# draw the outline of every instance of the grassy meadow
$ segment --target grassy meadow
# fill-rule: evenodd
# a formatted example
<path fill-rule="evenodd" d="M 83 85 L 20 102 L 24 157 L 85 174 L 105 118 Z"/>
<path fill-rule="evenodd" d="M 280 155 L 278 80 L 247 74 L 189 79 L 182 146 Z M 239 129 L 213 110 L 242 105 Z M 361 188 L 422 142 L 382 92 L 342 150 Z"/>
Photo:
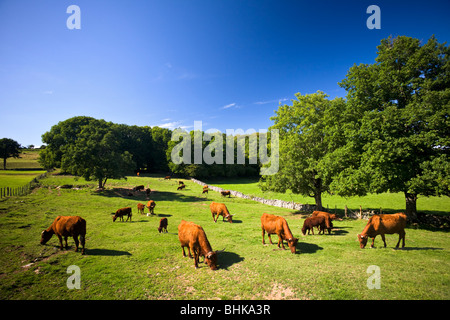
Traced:
<path fill-rule="evenodd" d="M 355 235 L 363 230 L 366 221 L 349 219 L 334 222 L 334 229 L 331 235 L 301 235 L 301 228 L 306 216 L 291 210 L 268 206 L 240 198 L 223 198 L 213 190 L 207 195 L 201 195 L 202 187 L 185 179 L 187 190 L 177 191 L 177 180 L 168 181 L 156 176 L 129 177 L 125 180 L 110 180 L 105 191 L 96 191 L 96 184 L 69 176 L 51 175 L 41 181 L 41 186 L 28 195 L 0 201 L 0 299 L 255 299 L 450 299 L 450 241 L 449 232 L 407 228 L 406 233 L 406 249 L 394 250 L 398 235 L 386 235 L 388 247 L 384 249 L 381 239 L 377 236 L 374 249 L 360 249 Z M 213 271 L 202 262 L 196 270 L 192 259 L 183 258 L 177 235 L 177 226 L 182 219 L 195 222 L 203 227 L 214 250 L 226 249 L 218 257 L 218 271 Z M 69 250 L 60 251 L 56 235 L 45 245 L 39 245 L 40 233 L 59 215 L 78 215 L 87 220 L 86 255 L 74 252 L 73 240 L 69 239 Z M 299 238 L 297 254 L 277 249 L 276 245 L 262 244 L 260 217 L 263 212 L 285 216 L 294 235 Z M 126 195 L 131 187 L 142 184 L 155 191 L 149 197 L 157 203 L 154 216 L 139 215 L 135 205 L 149 201 L 143 192 L 131 197 Z M 219 220 L 215 224 L 208 207 L 212 201 L 224 202 L 234 216 L 232 224 Z M 81 271 L 81 289 L 68 290 L 66 283 L 68 278 L 67 267 L 77 265 Z M 381 289 L 369 289 L 367 268 L 372 265 L 380 267 Z M 124 206 L 133 207 L 132 222 L 113 222 L 111 213 Z M 158 233 L 157 228 L 161 217 L 167 217 L 169 234 Z M 80 189 L 55 189 L 61 184 L 72 184 Z M 248 183 L 234 184 L 234 190 L 243 191 Z M 432 205 L 423 210 L 435 210 Z"/>

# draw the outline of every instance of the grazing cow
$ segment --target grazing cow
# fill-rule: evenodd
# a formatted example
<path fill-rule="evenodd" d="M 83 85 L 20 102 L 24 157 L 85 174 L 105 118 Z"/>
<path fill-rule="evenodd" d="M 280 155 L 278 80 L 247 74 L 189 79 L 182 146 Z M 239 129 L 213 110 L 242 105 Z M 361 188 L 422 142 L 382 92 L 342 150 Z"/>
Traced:
<path fill-rule="evenodd" d="M 123 216 L 126 215 L 127 215 L 127 220 L 126 220 L 127 222 L 129 218 L 131 223 L 132 213 L 132 211 L 131 207 L 126 207 L 117 210 L 113 217 L 113 221 L 114 223 L 117 218 L 120 218 L 121 221 L 124 221 Z"/>
<path fill-rule="evenodd" d="M 209 189 L 208 186 L 204 186 L 203 189 L 202 194 L 207 193 L 208 193 Z"/>
<path fill-rule="evenodd" d="M 152 189 L 148 188 L 145 190 L 146 193 L 147 198 L 151 193 L 151 190 Z"/>
<path fill-rule="evenodd" d="M 217 222 L 218 217 L 221 215 L 224 222 L 226 218 L 228 222 L 232 223 L 232 216 L 234 216 L 230 214 L 225 204 L 221 203 L 212 202 L 210 205 L 210 208 L 214 222 Z"/>
<path fill-rule="evenodd" d="M 85 250 L 86 221 L 82 218 L 78 216 L 58 216 L 53 222 L 50 227 L 43 231 L 42 230 L 40 243 L 45 244 L 49 241 L 53 234 L 56 234 L 59 240 L 61 250 L 63 250 L 62 237 L 64 237 L 66 248 L 68 247 L 67 240 L 68 236 L 72 236 L 76 245 L 75 252 L 77 252 L 79 245 L 78 236 L 80 236 L 80 240 L 82 247 L 81 253 L 84 254 Z"/>
<path fill-rule="evenodd" d="M 184 184 L 180 185 L 177 189 L 177 190 L 181 190 L 185 188 L 186 186 Z"/>
<path fill-rule="evenodd" d="M 168 219 L 166 218 L 162 218 L 161 220 L 160 218 L 160 223 L 158 229 L 159 233 L 161 233 L 163 231 L 167 233 Z"/>
<path fill-rule="evenodd" d="M 213 270 L 217 270 L 217 254 L 225 250 L 217 251 L 213 251 L 205 233 L 202 227 L 192 222 L 187 222 L 182 220 L 178 227 L 178 235 L 179 239 L 182 249 L 184 258 L 186 256 L 184 248 L 187 247 L 188 249 L 189 257 L 192 258 L 191 251 L 194 255 L 194 260 L 195 268 L 198 268 L 199 257 L 204 255 L 204 262 Z"/>
<path fill-rule="evenodd" d="M 141 203 L 138 203 L 137 206 L 138 211 L 140 214 L 144 214 L 145 205 Z"/>
<path fill-rule="evenodd" d="M 307 230 L 309 235 L 311 231 L 314 236 L 314 230 L 313 232 L 314 227 L 318 227 L 319 229 L 319 235 L 322 231 L 323 234 L 326 227 L 325 221 L 325 217 L 321 216 L 318 216 L 314 217 L 310 217 L 306 218 L 303 225 L 302 230 L 303 235 L 305 235 Z"/>
<path fill-rule="evenodd" d="M 179 186 L 180 185 L 183 185 L 185 183 L 182 181 L 178 181 Z"/>
<path fill-rule="evenodd" d="M 401 240 L 402 240 L 402 249 L 405 245 L 405 229 L 407 217 L 404 213 L 397 213 L 395 214 L 378 214 L 371 217 L 368 222 L 361 234 L 357 235 L 360 245 L 361 249 L 365 248 L 368 238 L 372 238 L 371 248 L 373 248 L 376 235 L 381 235 L 382 239 L 384 243 L 384 247 L 386 247 L 385 234 L 399 234 L 399 239 L 396 248 L 398 248 Z"/>
<path fill-rule="evenodd" d="M 153 215 L 154 215 L 154 209 L 156 205 L 155 201 L 151 200 L 149 200 L 147 204 L 147 208 L 148 208 L 150 214 Z"/>
<path fill-rule="evenodd" d="M 328 234 L 331 234 L 331 228 L 333 227 L 332 220 L 341 220 L 339 221 L 343 220 L 341 219 L 335 214 L 331 214 L 326 212 L 320 211 L 315 211 L 312 213 L 312 217 L 323 216 L 325 219 L 325 223 L 327 231 L 328 229 Z"/>
<path fill-rule="evenodd" d="M 170 180 L 171 178 L 171 176 L 165 176 L 164 180 Z"/>
<path fill-rule="evenodd" d="M 281 243 L 283 249 L 285 249 L 284 245 L 283 240 L 286 240 L 290 249 L 292 253 L 296 253 L 296 245 L 298 241 L 298 238 L 294 238 L 285 219 L 282 217 L 270 214 L 264 213 L 261 218 L 262 237 L 263 239 L 262 243 L 265 244 L 265 232 L 267 232 L 270 243 L 273 244 L 270 235 L 273 234 L 277 234 L 279 239 L 278 244 L 279 248 Z"/>
<path fill-rule="evenodd" d="M 146 189 L 145 188 L 145 186 L 143 185 L 138 185 L 140 186 L 136 186 L 131 190 L 136 191 L 138 191 Z"/>
<path fill-rule="evenodd" d="M 230 191 L 220 191 L 221 195 L 225 197 L 226 196 L 228 195 L 229 199 L 231 195 Z"/>

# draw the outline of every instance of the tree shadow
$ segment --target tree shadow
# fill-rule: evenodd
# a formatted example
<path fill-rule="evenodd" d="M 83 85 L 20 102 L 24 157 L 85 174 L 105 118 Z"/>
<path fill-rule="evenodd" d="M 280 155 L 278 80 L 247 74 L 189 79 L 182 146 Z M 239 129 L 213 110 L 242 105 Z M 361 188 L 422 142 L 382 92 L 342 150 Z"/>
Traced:
<path fill-rule="evenodd" d="M 85 251 L 87 255 L 100 256 L 122 256 L 126 255 L 127 256 L 131 256 L 131 253 L 130 253 L 126 251 L 115 250 L 107 249 L 90 249 L 86 248 Z"/>
<path fill-rule="evenodd" d="M 115 188 L 106 190 L 97 191 L 93 194 L 97 196 L 110 197 L 116 197 L 123 198 L 145 202 L 150 200 L 159 201 L 169 201 L 192 202 L 197 202 L 204 201 L 204 198 L 192 196 L 185 195 L 179 192 L 163 191 L 154 191 L 148 196 L 143 192 L 138 191 L 134 192 L 130 189 L 124 188 Z"/>

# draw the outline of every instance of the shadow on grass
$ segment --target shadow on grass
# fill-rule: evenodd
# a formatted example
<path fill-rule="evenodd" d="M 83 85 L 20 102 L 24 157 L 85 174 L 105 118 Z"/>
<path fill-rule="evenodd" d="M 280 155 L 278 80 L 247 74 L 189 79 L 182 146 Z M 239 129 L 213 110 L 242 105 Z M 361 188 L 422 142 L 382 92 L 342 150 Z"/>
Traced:
<path fill-rule="evenodd" d="M 296 247 L 300 252 L 300 254 L 309 254 L 317 252 L 319 250 L 323 250 L 323 247 L 321 247 L 315 244 L 303 242 L 299 242 Z"/>
<path fill-rule="evenodd" d="M 86 253 L 87 255 L 100 256 L 122 256 L 126 255 L 131 256 L 131 253 L 130 253 L 126 251 L 115 250 L 107 249 L 90 249 L 86 248 Z"/>
<path fill-rule="evenodd" d="M 129 189 L 125 188 L 114 188 L 110 189 L 101 191 L 96 191 L 92 193 L 93 195 L 107 197 L 115 197 L 124 198 L 146 202 L 150 200 L 159 201 L 170 201 L 191 202 L 195 202 L 204 201 L 204 198 L 193 196 L 185 195 L 180 192 L 162 191 L 154 191 L 147 197 L 145 193 L 138 191 L 134 192 Z M 128 194 L 133 194 L 131 196 Z"/>
<path fill-rule="evenodd" d="M 244 258 L 237 254 L 232 252 L 225 252 L 227 251 L 218 254 L 218 268 L 228 270 L 229 267 L 236 263 L 238 263 L 244 260 Z"/>

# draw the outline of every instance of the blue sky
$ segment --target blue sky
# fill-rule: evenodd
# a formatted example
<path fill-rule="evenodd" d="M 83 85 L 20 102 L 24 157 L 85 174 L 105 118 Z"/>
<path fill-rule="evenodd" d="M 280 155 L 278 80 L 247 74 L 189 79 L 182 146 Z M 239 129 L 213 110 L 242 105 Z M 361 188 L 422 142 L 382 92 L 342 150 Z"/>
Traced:
<path fill-rule="evenodd" d="M 307 94 L 321 90 L 333 97 L 346 95 L 338 85 L 353 64 L 373 63 L 380 40 L 389 36 L 406 35 L 427 41 L 433 33 L 439 42 L 450 42 L 450 1 L 348 1 L 180 0 L 142 1 L 55 0 L 51 1 L 0 0 L 0 136 L 14 139 L 23 145 L 41 145 L 41 135 L 59 122 L 74 116 L 84 115 L 130 125 L 192 128 L 195 121 L 203 121 L 203 130 L 214 128 L 224 132 L 228 129 L 266 129 L 273 123 L 270 119 L 280 102 L 290 104 L 296 92 Z M 381 10 L 381 30 L 366 28 L 367 6 L 377 4 Z M 81 8 L 81 30 L 68 30 L 66 22 L 70 15 L 65 10 L 73 3 Z"/>

